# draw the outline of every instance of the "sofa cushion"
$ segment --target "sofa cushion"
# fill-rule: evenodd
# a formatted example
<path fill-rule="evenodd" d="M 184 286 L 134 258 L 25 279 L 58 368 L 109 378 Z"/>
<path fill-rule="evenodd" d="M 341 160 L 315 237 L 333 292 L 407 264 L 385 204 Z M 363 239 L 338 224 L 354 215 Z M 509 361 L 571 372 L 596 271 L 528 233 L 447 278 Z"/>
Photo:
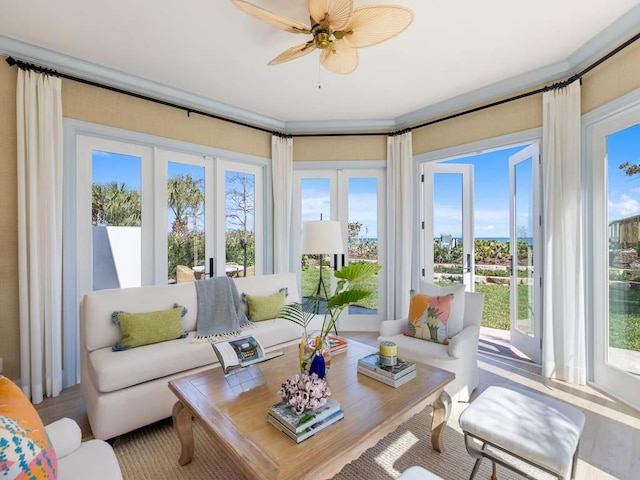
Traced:
<path fill-rule="evenodd" d="M 420 279 L 419 288 L 419 293 L 430 296 L 440 296 L 453 294 L 453 300 L 447 324 L 447 337 L 451 338 L 461 331 L 464 326 L 465 296 L 465 284 L 458 284 L 447 286 L 440 286 Z"/>
<path fill-rule="evenodd" d="M 173 308 L 151 312 L 130 313 L 128 312 L 114 312 L 112 317 L 113 321 L 119 325 L 123 336 L 121 340 L 114 345 L 113 351 L 121 351 L 137 347 L 186 337 L 187 333 L 181 328 L 181 319 L 186 313 L 186 308 L 175 304 Z"/>
<path fill-rule="evenodd" d="M 196 332 L 191 333 L 185 338 L 147 345 L 119 352 L 115 352 L 108 348 L 99 349 L 89 353 L 89 366 L 92 377 L 98 391 L 105 393 L 118 390 L 141 383 L 217 362 L 213 349 L 209 343 L 190 343 Z"/>
<path fill-rule="evenodd" d="M 23 478 L 36 480 L 43 479 L 56 479 L 58 468 L 57 457 L 43 424 L 36 410 L 24 394 L 12 381 L 0 375 L 0 430 L 0 471 L 2 471 L 2 478 L 13 479 Z"/>
<path fill-rule="evenodd" d="M 400 334 L 391 336 L 381 336 L 377 338 L 379 342 L 386 340 L 396 343 L 399 356 L 426 363 L 442 368 L 446 368 L 446 364 L 456 360 L 448 354 L 448 346 L 446 345 L 433 342 L 421 341 L 411 337 Z"/>
<path fill-rule="evenodd" d="M 411 297 L 407 326 L 403 334 L 408 336 L 439 343 L 448 344 L 447 327 L 447 323 L 450 313 L 451 305 L 453 298 L 453 294 L 433 297 L 421 294 L 416 294 Z"/>
<path fill-rule="evenodd" d="M 242 298 L 246 300 L 248 307 L 248 318 L 253 322 L 257 322 L 269 319 L 273 319 L 277 317 L 280 310 L 285 304 L 287 289 L 283 288 L 271 295 L 261 296 L 244 293 Z"/>

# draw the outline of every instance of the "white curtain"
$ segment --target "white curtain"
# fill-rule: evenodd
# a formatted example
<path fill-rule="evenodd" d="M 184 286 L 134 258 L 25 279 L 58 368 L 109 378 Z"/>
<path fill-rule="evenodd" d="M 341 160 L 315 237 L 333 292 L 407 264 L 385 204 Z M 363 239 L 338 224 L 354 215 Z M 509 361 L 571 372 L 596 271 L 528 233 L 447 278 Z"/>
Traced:
<path fill-rule="evenodd" d="M 62 387 L 62 170 L 63 153 L 61 82 L 60 78 L 19 69 L 17 87 L 17 155 L 19 304 L 20 320 L 21 382 L 23 391 L 35 403 L 41 403 L 44 395 L 57 397 Z"/>
<path fill-rule="evenodd" d="M 584 301 L 583 243 L 582 238 L 581 127 L 580 82 L 576 81 L 566 87 L 545 92 L 543 96 L 543 229 L 545 254 L 543 288 L 543 329 L 542 370 L 545 377 L 559 379 L 573 383 L 584 384 L 586 379 L 586 343 Z"/>
<path fill-rule="evenodd" d="M 293 139 L 276 136 L 272 136 L 272 168 L 273 202 L 273 261 L 274 273 L 283 273 L 291 271 L 291 219 L 293 176 Z"/>
<path fill-rule="evenodd" d="M 412 132 L 388 137 L 387 146 L 387 217 L 388 221 L 387 236 L 387 268 L 386 274 L 388 279 L 387 298 L 387 319 L 405 318 L 408 314 L 411 284 L 413 232 L 413 214 L 414 210 L 413 181 Z"/>

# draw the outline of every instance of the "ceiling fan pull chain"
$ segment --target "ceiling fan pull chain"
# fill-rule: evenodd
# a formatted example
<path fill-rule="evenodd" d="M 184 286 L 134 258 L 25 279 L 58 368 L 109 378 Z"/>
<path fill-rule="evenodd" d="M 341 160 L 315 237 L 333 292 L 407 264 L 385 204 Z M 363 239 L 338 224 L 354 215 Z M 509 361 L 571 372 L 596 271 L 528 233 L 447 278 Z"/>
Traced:
<path fill-rule="evenodd" d="M 322 56 L 318 55 L 318 89 L 322 89 L 322 83 L 321 79 L 322 75 L 321 60 L 320 62 L 321 57 Z"/>

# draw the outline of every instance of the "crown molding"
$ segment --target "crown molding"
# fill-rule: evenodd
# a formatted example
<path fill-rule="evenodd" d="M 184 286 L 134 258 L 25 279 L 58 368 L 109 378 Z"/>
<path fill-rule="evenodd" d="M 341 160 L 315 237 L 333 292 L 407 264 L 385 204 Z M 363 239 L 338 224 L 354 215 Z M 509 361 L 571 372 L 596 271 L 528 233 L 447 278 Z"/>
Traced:
<path fill-rule="evenodd" d="M 28 43 L 9 37 L 0 35 L 0 55 L 9 56 L 14 56 L 26 62 L 42 66 L 67 74 L 106 85 L 157 99 L 185 107 L 204 111 L 222 117 L 267 129 L 283 132 L 285 128 L 285 122 L 247 110 L 236 107 L 151 80 L 130 74 Z"/>
<path fill-rule="evenodd" d="M 240 108 L 140 77 L 8 37 L 0 35 L 0 55 L 15 56 L 24 61 L 44 66 L 67 74 L 197 110 L 262 128 L 290 134 L 357 133 L 385 133 L 418 125 L 428 120 L 482 104 L 513 93 L 525 90 L 575 74 L 595 59 L 607 53 L 637 33 L 640 22 L 640 4 L 620 18 L 562 61 L 549 66 L 513 77 L 394 118 L 369 120 L 315 121 L 293 121 L 287 122 Z"/>

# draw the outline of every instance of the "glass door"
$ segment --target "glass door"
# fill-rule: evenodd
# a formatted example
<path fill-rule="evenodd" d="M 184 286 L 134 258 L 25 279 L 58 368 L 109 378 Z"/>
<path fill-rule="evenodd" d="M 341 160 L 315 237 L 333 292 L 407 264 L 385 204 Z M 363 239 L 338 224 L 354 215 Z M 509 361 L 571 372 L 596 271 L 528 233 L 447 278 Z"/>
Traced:
<path fill-rule="evenodd" d="M 600 122 L 589 130 L 592 166 L 591 176 L 593 197 L 592 232 L 593 242 L 593 253 L 590 260 L 593 266 L 592 298 L 593 302 L 593 370 L 595 383 L 604 390 L 630 403 L 636 407 L 640 407 L 640 196 L 637 186 L 640 170 L 640 162 L 637 154 L 640 149 L 640 107 Z"/>
<path fill-rule="evenodd" d="M 209 272 L 208 258 L 213 257 L 214 241 L 212 216 L 213 202 L 213 169 L 212 160 L 201 156 L 163 150 L 158 150 L 156 165 L 156 188 L 158 225 L 156 233 L 157 257 L 157 283 L 184 283 L 208 276 Z"/>
<path fill-rule="evenodd" d="M 251 165 L 244 165 L 219 159 L 217 164 L 218 196 L 219 209 L 218 216 L 219 233 L 218 242 L 220 246 L 217 253 L 217 271 L 220 275 L 225 274 L 230 277 L 240 277 L 260 275 L 264 270 L 264 207 L 265 203 L 263 181 L 264 175 L 262 167 Z"/>
<path fill-rule="evenodd" d="M 385 216 L 381 214 L 385 207 L 384 173 L 380 170 L 369 171 L 339 171 L 339 218 L 344 229 L 346 224 L 346 249 L 345 264 L 360 263 L 376 263 L 384 265 L 383 254 L 385 250 L 385 236 L 379 234 L 386 229 Z M 384 304 L 385 276 L 378 274 L 366 284 L 357 286 L 374 293 L 359 304 L 349 306 L 341 318 L 341 328 L 347 330 L 366 330 L 365 324 L 376 330 L 380 316 L 386 311 Z"/>
<path fill-rule="evenodd" d="M 294 265 L 301 278 L 301 294 L 303 298 L 315 295 L 321 274 L 325 283 L 334 291 L 335 285 L 331 267 L 335 266 L 333 256 L 326 256 L 321 260 L 324 268 L 320 269 L 320 259 L 316 255 L 300 255 L 300 239 L 303 223 L 307 221 L 328 220 L 341 221 L 344 243 L 347 249 L 344 260 L 345 264 L 353 262 L 377 262 L 384 267 L 386 217 L 385 212 L 385 175 L 382 169 L 346 169 L 338 170 L 294 171 L 293 244 Z M 375 292 L 361 305 L 350 306 L 341 316 L 337 330 L 369 331 L 377 329 L 385 311 L 385 276 L 381 273 L 367 287 Z M 338 258 L 338 268 L 342 267 L 342 258 Z"/>
<path fill-rule="evenodd" d="M 510 343 L 537 364 L 541 362 L 540 282 L 540 270 L 536 265 L 541 259 L 539 251 L 539 227 L 540 223 L 538 187 L 539 145 L 535 143 L 509 157 L 510 221 Z"/>
<path fill-rule="evenodd" d="M 463 283 L 468 291 L 474 291 L 474 273 L 475 269 L 474 252 L 473 211 L 473 164 L 452 164 L 431 162 L 423 164 L 423 207 L 422 236 L 421 240 L 423 264 L 422 279 L 439 284 L 454 283 Z"/>

